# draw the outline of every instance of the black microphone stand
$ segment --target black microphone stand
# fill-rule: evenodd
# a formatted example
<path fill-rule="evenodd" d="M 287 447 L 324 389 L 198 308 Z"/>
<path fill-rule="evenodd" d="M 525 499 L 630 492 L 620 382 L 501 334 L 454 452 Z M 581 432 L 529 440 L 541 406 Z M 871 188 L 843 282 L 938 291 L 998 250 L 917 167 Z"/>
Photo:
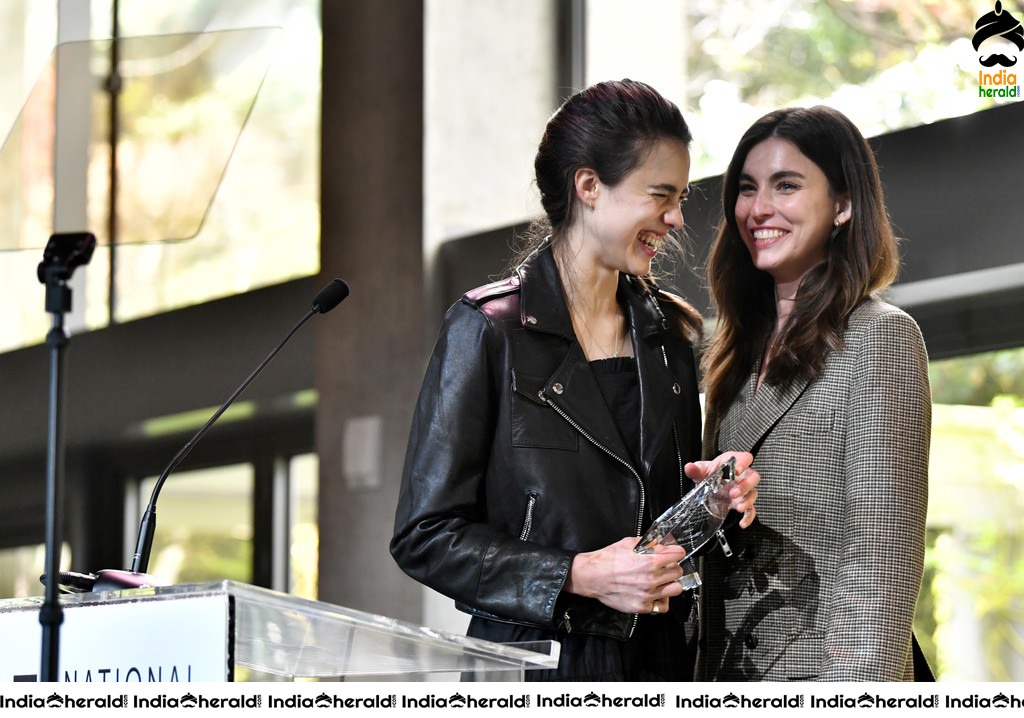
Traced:
<path fill-rule="evenodd" d="M 44 602 L 40 610 L 39 621 L 42 627 L 41 666 L 41 681 L 52 682 L 58 680 L 60 627 L 63 621 L 63 613 L 58 596 L 58 576 L 61 554 L 61 509 L 63 498 L 62 476 L 64 467 L 63 422 L 62 412 L 64 353 L 69 340 L 64 324 L 64 317 L 71 309 L 71 291 L 67 284 L 76 267 L 88 263 L 96 244 L 95 238 L 91 233 L 53 234 L 44 251 L 43 261 L 37 267 L 38 280 L 46 285 L 45 310 L 52 315 L 52 324 L 45 341 L 50 353 L 47 468 L 46 551 L 46 582 Z"/>
<path fill-rule="evenodd" d="M 101 572 L 101 577 L 105 573 L 108 580 L 124 579 L 128 586 L 139 585 L 132 583 L 132 577 L 146 578 L 156 527 L 156 506 L 160 491 L 169 475 L 188 455 L 192 449 L 236 399 L 263 370 L 298 330 L 320 310 L 315 306 L 296 324 L 286 336 L 257 366 L 208 420 L 171 460 L 159 477 L 153 489 L 149 503 L 144 513 L 130 571 L 127 575 L 114 571 Z"/>
<path fill-rule="evenodd" d="M 130 570 L 105 569 L 93 574 L 65 573 L 61 576 L 83 590 L 102 591 L 126 589 L 158 585 L 157 581 L 147 574 L 156 527 L 156 508 L 161 489 L 169 476 L 238 397 L 256 378 L 292 337 L 315 314 L 329 312 L 349 295 L 349 287 L 343 280 L 335 278 L 317 294 L 309 311 L 270 352 L 178 452 L 165 468 L 157 480 L 141 522 L 135 550 Z"/>

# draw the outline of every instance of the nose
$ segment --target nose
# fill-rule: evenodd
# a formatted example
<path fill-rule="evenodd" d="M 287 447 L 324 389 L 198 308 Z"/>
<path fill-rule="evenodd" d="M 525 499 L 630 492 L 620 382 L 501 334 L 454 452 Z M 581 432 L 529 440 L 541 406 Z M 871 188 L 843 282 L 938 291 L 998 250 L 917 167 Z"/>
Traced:
<path fill-rule="evenodd" d="M 770 216 L 774 210 L 769 198 L 763 190 L 757 190 L 751 198 L 750 207 L 750 212 L 753 218 L 760 219 Z"/>
<path fill-rule="evenodd" d="M 675 205 L 666 212 L 662 219 L 670 228 L 678 230 L 682 228 L 684 224 L 682 209 L 680 205 Z"/>

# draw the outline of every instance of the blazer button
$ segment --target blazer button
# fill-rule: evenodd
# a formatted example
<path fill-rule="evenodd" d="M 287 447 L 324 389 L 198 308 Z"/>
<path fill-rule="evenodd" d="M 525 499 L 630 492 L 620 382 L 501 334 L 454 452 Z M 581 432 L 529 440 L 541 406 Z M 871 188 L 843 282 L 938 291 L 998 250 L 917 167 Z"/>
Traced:
<path fill-rule="evenodd" d="M 756 635 L 752 633 L 748 633 L 744 639 L 744 643 L 748 649 L 752 650 L 756 649 L 759 643 L 759 639 Z"/>
<path fill-rule="evenodd" d="M 560 395 L 563 393 L 564 389 L 563 385 L 560 383 L 556 383 L 552 385 L 552 389 L 556 394 Z"/>
<path fill-rule="evenodd" d="M 672 387 L 672 390 L 674 394 L 679 395 L 681 394 L 681 388 L 679 384 L 678 383 L 674 383 Z"/>

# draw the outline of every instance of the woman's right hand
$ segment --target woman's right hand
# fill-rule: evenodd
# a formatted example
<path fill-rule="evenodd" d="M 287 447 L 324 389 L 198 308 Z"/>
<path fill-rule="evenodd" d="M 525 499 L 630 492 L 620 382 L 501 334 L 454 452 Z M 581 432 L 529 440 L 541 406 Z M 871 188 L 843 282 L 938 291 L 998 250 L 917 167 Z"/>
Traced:
<path fill-rule="evenodd" d="M 626 537 L 615 543 L 596 551 L 577 554 L 573 560 L 564 591 L 597 599 L 606 606 L 625 613 L 666 613 L 670 604 L 668 599 L 683 592 L 683 587 L 677 581 L 685 573 L 678 563 L 687 555 L 683 547 L 658 545 L 651 553 L 639 554 L 633 552 L 637 537 Z"/>

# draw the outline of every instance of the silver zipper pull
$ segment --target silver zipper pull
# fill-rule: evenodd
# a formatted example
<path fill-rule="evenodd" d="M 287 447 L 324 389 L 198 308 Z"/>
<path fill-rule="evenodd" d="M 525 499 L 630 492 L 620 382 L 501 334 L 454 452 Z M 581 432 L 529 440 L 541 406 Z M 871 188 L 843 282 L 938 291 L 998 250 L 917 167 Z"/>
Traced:
<path fill-rule="evenodd" d="M 720 546 L 721 546 L 723 552 L 726 557 L 731 557 L 733 553 L 724 533 L 721 529 L 716 532 L 716 537 Z"/>

